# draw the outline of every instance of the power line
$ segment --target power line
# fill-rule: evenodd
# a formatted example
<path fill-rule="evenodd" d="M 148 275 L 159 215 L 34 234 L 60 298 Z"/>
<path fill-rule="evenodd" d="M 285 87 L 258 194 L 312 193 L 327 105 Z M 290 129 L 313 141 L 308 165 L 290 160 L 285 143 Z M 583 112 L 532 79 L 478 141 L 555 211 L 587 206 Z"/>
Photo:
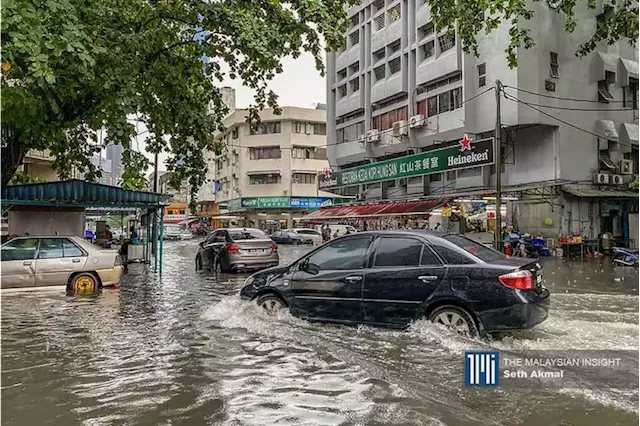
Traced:
<path fill-rule="evenodd" d="M 326 145 L 318 146 L 319 148 L 333 146 L 347 143 L 356 142 L 365 142 L 366 138 L 358 138 L 350 140 L 346 140 L 342 142 L 327 143 Z M 461 106 L 495 89 L 495 87 L 491 87 L 486 90 L 466 100 L 462 101 L 459 105 Z M 253 146 L 235 145 L 231 143 L 227 145 L 228 147 L 247 148 L 261 148 L 257 146 Z M 378 131 L 378 136 L 386 133 L 393 132 L 393 128 Z M 407 122 L 405 125 L 398 127 L 401 129 L 406 127 L 410 127 L 411 123 Z M 279 149 L 292 149 L 295 147 L 282 147 Z M 304 146 L 305 148 L 309 146 Z"/>
<path fill-rule="evenodd" d="M 538 112 L 568 126 L 601 139 L 610 140 L 609 138 L 592 132 L 577 126 L 573 124 L 558 118 L 539 109 L 533 106 L 526 102 L 512 96 L 504 92 L 505 99 L 516 102 L 521 103 Z M 633 146 L 630 144 L 625 144 L 620 142 L 616 142 L 619 144 L 625 146 Z"/>
<path fill-rule="evenodd" d="M 576 111 L 591 112 L 605 112 L 626 111 L 631 112 L 636 111 L 632 108 L 628 108 L 606 109 L 600 109 L 584 108 L 564 107 L 548 105 L 537 104 L 533 103 L 528 104 L 533 105 L 539 107 L 555 109 L 562 110 Z M 505 95 L 513 96 L 505 91 L 504 92 Z"/>
<path fill-rule="evenodd" d="M 511 88 L 512 89 L 533 95 L 545 97 L 558 100 L 563 100 L 577 102 L 600 103 L 600 101 L 595 100 L 581 99 L 573 98 L 557 97 L 541 93 L 537 93 L 520 88 L 507 85 L 503 85 L 503 87 Z M 618 101 L 613 100 L 608 103 L 624 103 L 624 101 Z"/>

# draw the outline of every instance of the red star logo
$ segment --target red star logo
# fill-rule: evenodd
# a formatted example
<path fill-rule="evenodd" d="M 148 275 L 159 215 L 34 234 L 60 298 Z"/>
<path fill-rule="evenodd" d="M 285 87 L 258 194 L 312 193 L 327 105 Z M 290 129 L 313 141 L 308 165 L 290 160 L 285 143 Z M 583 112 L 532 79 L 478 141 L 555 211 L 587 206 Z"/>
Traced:
<path fill-rule="evenodd" d="M 468 138 L 469 137 L 465 134 L 463 139 L 459 141 L 461 145 L 461 147 L 460 151 L 462 152 L 466 150 L 471 150 L 471 145 L 472 139 Z"/>
<path fill-rule="evenodd" d="M 331 169 L 327 168 L 325 168 L 323 173 L 325 178 L 329 178 L 331 175 Z"/>

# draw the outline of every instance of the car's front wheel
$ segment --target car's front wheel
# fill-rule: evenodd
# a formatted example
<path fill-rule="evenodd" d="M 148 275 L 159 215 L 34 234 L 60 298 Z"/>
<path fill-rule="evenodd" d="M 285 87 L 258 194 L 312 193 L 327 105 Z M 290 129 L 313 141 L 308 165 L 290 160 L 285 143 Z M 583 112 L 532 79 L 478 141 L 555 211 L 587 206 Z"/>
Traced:
<path fill-rule="evenodd" d="M 478 336 L 478 330 L 475 322 L 470 314 L 465 310 L 459 307 L 451 305 L 444 305 L 433 310 L 429 316 L 430 321 L 436 324 L 442 325 L 453 330 L 460 334 L 471 336 Z"/>
<path fill-rule="evenodd" d="M 286 308 L 285 302 L 278 296 L 274 294 L 266 294 L 257 298 L 256 303 L 269 314 L 275 314 L 280 311 Z"/>

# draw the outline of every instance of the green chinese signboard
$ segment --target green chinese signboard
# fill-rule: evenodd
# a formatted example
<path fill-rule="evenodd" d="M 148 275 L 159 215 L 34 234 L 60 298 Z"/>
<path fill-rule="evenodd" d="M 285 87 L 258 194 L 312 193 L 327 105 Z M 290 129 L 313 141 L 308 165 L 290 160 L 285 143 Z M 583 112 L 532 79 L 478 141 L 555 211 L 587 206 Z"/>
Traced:
<path fill-rule="evenodd" d="M 334 172 L 321 175 L 318 183 L 319 189 L 326 189 L 347 186 L 373 183 L 403 178 L 426 175 L 461 169 L 494 164 L 494 139 L 492 138 L 476 141 L 465 138 L 458 145 L 441 148 L 421 153 Z"/>
<path fill-rule="evenodd" d="M 242 198 L 242 207 L 248 209 L 258 209 L 265 208 L 263 209 L 274 208 L 287 208 L 290 206 L 289 197 L 255 197 L 251 198 Z"/>

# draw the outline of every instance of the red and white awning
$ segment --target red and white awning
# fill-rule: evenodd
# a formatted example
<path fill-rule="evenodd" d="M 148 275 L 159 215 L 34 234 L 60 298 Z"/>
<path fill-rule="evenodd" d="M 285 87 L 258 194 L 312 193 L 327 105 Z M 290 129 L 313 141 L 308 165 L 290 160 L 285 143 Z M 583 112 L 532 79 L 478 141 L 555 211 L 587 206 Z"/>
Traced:
<path fill-rule="evenodd" d="M 381 217 L 398 216 L 428 215 L 434 209 L 443 205 L 450 201 L 450 199 L 439 199 L 435 200 L 412 201 L 392 202 L 383 202 L 372 204 L 366 204 L 338 206 L 323 208 L 301 218 L 300 221 L 307 222 L 322 222 L 327 220 L 348 219 L 369 219 Z"/>

